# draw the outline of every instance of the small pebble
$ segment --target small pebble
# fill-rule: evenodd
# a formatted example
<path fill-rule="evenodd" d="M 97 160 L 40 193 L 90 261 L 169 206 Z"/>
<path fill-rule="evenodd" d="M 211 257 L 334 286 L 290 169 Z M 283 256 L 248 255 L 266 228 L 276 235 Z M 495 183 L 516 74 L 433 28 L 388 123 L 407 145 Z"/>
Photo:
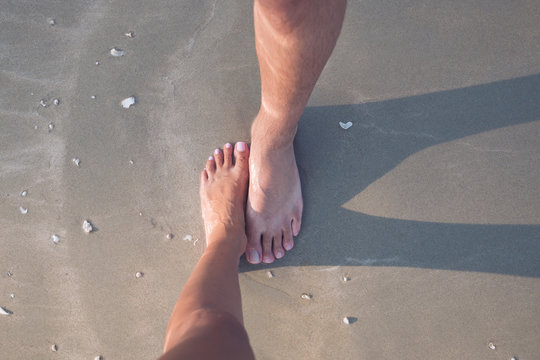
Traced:
<path fill-rule="evenodd" d="M 139 216 L 143 216 L 143 213 L 141 212 L 139 212 Z"/>
<path fill-rule="evenodd" d="M 73 158 L 72 161 L 78 168 L 80 165 L 80 159 L 78 158 Z"/>
<path fill-rule="evenodd" d="M 56 244 L 58 244 L 60 241 L 60 239 L 58 235 L 54 234 L 51 237 L 52 241 Z"/>
<path fill-rule="evenodd" d="M 89 233 L 93 231 L 93 226 L 90 221 L 86 220 L 85 220 L 82 225 L 82 230 L 83 228 L 84 232 Z"/>
<path fill-rule="evenodd" d="M 53 104 L 55 105 L 59 105 L 60 104 L 60 100 L 58 98 L 54 98 L 56 99 L 53 99 Z"/>
<path fill-rule="evenodd" d="M 1 315 L 5 315 L 8 316 L 12 314 L 12 312 L 2 307 L 0 307 L 0 313 Z"/>
<path fill-rule="evenodd" d="M 132 165 L 134 164 L 134 161 L 133 160 L 129 160 L 129 164 Z"/>
<path fill-rule="evenodd" d="M 129 38 L 134 38 L 135 36 L 135 35 L 134 31 L 130 31 L 124 34 L 124 35 Z"/>
<path fill-rule="evenodd" d="M 28 193 L 27 190 L 25 190 L 21 192 L 20 196 L 22 197 L 26 197 Z"/>
<path fill-rule="evenodd" d="M 511 360 L 518 360 L 518 357 L 515 356 L 510 359 Z"/>
<path fill-rule="evenodd" d="M 55 344 L 54 343 L 51 347 L 51 350 L 54 352 L 58 351 L 58 346 Z"/>
<path fill-rule="evenodd" d="M 166 239 L 170 240 L 173 239 L 174 235 L 172 233 L 168 233 L 166 236 Z M 142 213 L 140 213 L 140 216 L 142 216 Z"/>
<path fill-rule="evenodd" d="M 495 344 L 493 342 L 489 342 L 488 345 L 489 348 L 493 350 L 497 349 L 496 348 Z"/>
<path fill-rule="evenodd" d="M 53 26 L 57 24 L 56 23 L 55 19 L 52 19 L 52 18 L 48 20 L 49 25 Z"/>
<path fill-rule="evenodd" d="M 125 51 L 115 47 L 114 47 L 110 50 L 110 54 L 114 57 L 120 57 L 125 56 Z"/>
<path fill-rule="evenodd" d="M 95 65 L 97 66 L 101 64 L 100 63 L 99 61 L 95 61 Z"/>
<path fill-rule="evenodd" d="M 11 299 L 14 299 L 15 295 L 14 293 L 11 293 L 10 296 Z"/>
<path fill-rule="evenodd" d="M 28 213 L 28 209 L 26 208 L 20 207 L 19 209 L 21 213 L 22 214 L 24 215 Z"/>
<path fill-rule="evenodd" d="M 38 125 L 35 125 L 34 128 L 36 131 L 38 129 Z"/>
<path fill-rule="evenodd" d="M 312 299 L 312 295 L 311 294 L 303 293 L 301 296 L 301 298 L 306 300 L 310 300 Z"/>
<path fill-rule="evenodd" d="M 132 96 L 127 98 L 126 98 L 123 100 L 121 102 L 122 107 L 126 109 L 130 108 L 131 106 L 135 104 L 136 101 L 134 96 Z"/>
<path fill-rule="evenodd" d="M 40 100 L 40 104 L 42 107 L 46 107 L 47 105 L 46 101 L 43 99 Z"/>
<path fill-rule="evenodd" d="M 343 323 L 349 325 L 351 324 L 351 319 L 348 317 L 344 317 L 343 319 Z"/>
<path fill-rule="evenodd" d="M 267 274 L 268 278 L 273 278 L 274 276 L 273 272 L 271 271 L 267 271 Z"/>
<path fill-rule="evenodd" d="M 99 356 L 97 356 L 93 359 L 96 360 L 103 360 L 103 358 L 100 354 Z"/>
<path fill-rule="evenodd" d="M 140 278 L 144 276 L 144 273 L 140 272 L 137 272 L 135 275 L 136 278 Z"/>
<path fill-rule="evenodd" d="M 54 124 L 52 123 L 51 122 L 48 126 L 49 131 L 52 131 L 54 128 Z"/>
<path fill-rule="evenodd" d="M 10 271 L 8 271 L 7 274 L 8 277 L 12 277 L 13 275 L 14 274 Z"/>
<path fill-rule="evenodd" d="M 347 282 L 351 280 L 350 277 L 345 276 L 342 278 L 343 282 Z"/>
<path fill-rule="evenodd" d="M 91 99 L 95 100 L 97 98 L 95 97 L 97 96 L 93 95 L 92 94 Z"/>

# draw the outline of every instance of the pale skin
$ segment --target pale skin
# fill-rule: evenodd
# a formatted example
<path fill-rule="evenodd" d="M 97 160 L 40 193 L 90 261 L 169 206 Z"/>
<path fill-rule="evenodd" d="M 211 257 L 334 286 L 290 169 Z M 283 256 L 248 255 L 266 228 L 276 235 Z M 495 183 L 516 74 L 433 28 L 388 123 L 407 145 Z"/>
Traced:
<path fill-rule="evenodd" d="M 261 106 L 252 126 L 251 134 L 250 179 L 246 213 L 246 231 L 247 237 L 246 258 L 251 263 L 271 263 L 276 259 L 282 258 L 294 245 L 293 236 L 297 236 L 301 227 L 303 204 L 300 180 L 293 147 L 293 142 L 298 122 L 316 82 L 334 47 L 340 32 L 346 8 L 346 0 L 254 0 L 255 41 L 261 76 Z"/>
<path fill-rule="evenodd" d="M 174 308 L 167 330 L 162 359 L 255 359 L 243 322 L 238 272 L 239 258 L 245 253 L 248 261 L 255 264 L 262 262 L 269 263 L 284 256 L 294 245 L 293 237 L 300 233 L 303 205 L 301 187 L 293 146 L 297 124 L 318 78 L 334 47 L 341 28 L 347 0 L 254 0 L 255 40 L 261 75 L 261 106 L 252 126 L 251 150 L 245 143 L 225 144 L 223 150 L 217 149 L 207 162 L 201 176 L 200 196 L 207 246 L 181 293 Z"/>

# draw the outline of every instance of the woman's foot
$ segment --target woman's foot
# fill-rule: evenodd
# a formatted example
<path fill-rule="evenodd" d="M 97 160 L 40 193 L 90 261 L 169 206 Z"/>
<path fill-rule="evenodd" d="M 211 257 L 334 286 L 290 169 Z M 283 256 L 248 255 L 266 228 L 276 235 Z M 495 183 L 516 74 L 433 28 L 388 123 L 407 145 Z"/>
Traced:
<path fill-rule="evenodd" d="M 240 257 L 245 251 L 247 239 L 245 233 L 245 209 L 249 172 L 249 149 L 245 142 L 238 142 L 235 147 L 228 143 L 224 145 L 223 150 L 217 149 L 207 162 L 205 168 L 201 174 L 200 197 L 208 249 L 218 247 L 222 244 L 226 244 L 226 248 L 234 250 Z"/>

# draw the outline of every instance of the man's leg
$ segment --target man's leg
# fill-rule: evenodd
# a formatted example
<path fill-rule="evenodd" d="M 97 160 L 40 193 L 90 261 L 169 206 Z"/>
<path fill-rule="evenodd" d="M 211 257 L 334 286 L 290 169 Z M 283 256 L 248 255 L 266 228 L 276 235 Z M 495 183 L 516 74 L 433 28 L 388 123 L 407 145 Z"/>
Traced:
<path fill-rule="evenodd" d="M 244 212 L 247 192 L 249 151 L 245 143 L 236 143 L 234 156 L 235 160 L 233 165 L 233 147 L 229 144 L 225 145 L 223 151 L 218 149 L 208 161 L 201 175 L 200 197 L 207 242 L 208 245 L 181 293 L 175 306 L 167 329 L 163 359 L 255 359 L 246 332 L 243 326 L 243 321 L 238 274 L 239 259 L 245 250 L 246 242 Z"/>
<path fill-rule="evenodd" d="M 254 0 L 255 41 L 261 76 L 261 108 L 251 128 L 250 182 L 246 213 L 248 244 L 246 250 L 247 261 L 255 264 L 260 262 L 271 263 L 293 247 L 293 239 L 300 231 L 303 205 L 300 182 L 293 147 L 293 142 L 298 122 L 316 82 L 334 47 L 340 32 L 347 0 Z"/>

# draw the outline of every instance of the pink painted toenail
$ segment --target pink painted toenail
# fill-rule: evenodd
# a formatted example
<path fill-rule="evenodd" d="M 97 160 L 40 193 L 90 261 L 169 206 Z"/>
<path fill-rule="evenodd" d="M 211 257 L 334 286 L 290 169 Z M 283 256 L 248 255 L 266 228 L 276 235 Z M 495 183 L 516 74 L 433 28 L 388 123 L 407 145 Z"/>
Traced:
<path fill-rule="evenodd" d="M 230 143 L 226 143 L 225 146 L 227 149 L 230 149 L 232 145 Z"/>
<path fill-rule="evenodd" d="M 250 250 L 249 253 L 249 259 L 253 262 L 257 263 L 261 261 L 260 260 L 258 252 L 255 250 Z"/>
<path fill-rule="evenodd" d="M 220 154 L 220 150 L 219 149 L 215 149 L 214 154 L 219 155 Z"/>
<path fill-rule="evenodd" d="M 213 155 L 212 157 L 211 155 L 208 159 L 209 161 L 213 161 L 214 159 Z"/>
<path fill-rule="evenodd" d="M 246 144 L 243 142 L 238 142 L 236 145 L 237 150 L 241 152 L 242 152 L 246 150 Z"/>
<path fill-rule="evenodd" d="M 284 246 L 286 250 L 290 250 L 292 249 L 292 245 L 289 243 L 285 243 Z"/>

